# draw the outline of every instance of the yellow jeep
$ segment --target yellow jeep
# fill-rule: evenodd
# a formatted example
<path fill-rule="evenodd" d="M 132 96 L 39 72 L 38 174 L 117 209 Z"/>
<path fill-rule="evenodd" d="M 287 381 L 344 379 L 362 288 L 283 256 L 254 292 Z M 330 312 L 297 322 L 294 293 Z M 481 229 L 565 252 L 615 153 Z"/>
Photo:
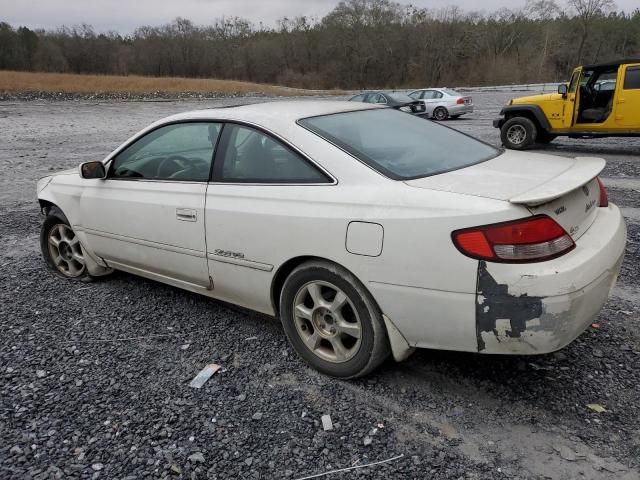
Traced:
<path fill-rule="evenodd" d="M 537 143 L 548 143 L 558 136 L 567 136 L 571 138 L 588 138 L 614 136 L 640 136 L 640 59 L 628 59 L 601 64 L 584 66 L 575 68 L 568 84 L 560 84 L 557 93 L 528 96 L 512 99 L 500 112 L 501 118 L 494 120 L 493 125 L 501 130 L 501 139 L 504 146 L 511 149 L 525 149 Z"/>

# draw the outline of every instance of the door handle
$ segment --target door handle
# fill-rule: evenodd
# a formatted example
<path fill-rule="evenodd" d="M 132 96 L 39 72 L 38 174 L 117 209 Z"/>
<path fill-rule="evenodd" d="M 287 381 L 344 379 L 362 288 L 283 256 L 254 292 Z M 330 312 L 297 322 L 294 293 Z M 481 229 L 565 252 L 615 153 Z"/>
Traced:
<path fill-rule="evenodd" d="M 185 221 L 196 222 L 197 220 L 197 214 L 196 210 L 192 209 L 184 208 L 177 208 L 176 211 L 176 217 L 178 220 Z"/>

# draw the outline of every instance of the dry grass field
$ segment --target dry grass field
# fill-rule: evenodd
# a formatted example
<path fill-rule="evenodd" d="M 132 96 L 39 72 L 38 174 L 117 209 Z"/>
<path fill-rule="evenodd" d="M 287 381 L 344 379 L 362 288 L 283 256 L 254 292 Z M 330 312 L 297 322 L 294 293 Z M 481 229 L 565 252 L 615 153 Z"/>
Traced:
<path fill-rule="evenodd" d="M 142 95 L 154 93 L 175 94 L 188 92 L 198 94 L 237 94 L 258 93 L 271 96 L 298 96 L 312 94 L 341 94 L 337 91 L 312 91 L 238 81 L 213 79 L 202 79 L 167 77 L 122 76 L 21 72 L 12 71 L 0 71 L 0 92 L 11 93 L 37 92 L 79 94 L 112 94 L 125 93 Z"/>

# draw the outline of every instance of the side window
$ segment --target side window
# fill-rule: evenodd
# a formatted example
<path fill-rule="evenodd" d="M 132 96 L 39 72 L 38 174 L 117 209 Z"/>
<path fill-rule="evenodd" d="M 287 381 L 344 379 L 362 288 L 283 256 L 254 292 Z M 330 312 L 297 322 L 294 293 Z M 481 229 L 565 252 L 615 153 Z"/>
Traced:
<path fill-rule="evenodd" d="M 252 128 L 239 125 L 227 124 L 224 131 L 214 169 L 214 180 L 226 182 L 249 183 L 330 183 L 331 179 L 310 163 L 288 147 L 270 136 Z"/>
<path fill-rule="evenodd" d="M 631 67 L 627 67 L 625 74 L 624 84 L 623 85 L 623 89 L 627 90 L 636 89 L 640 89 L 640 66 L 635 66 Z"/>
<path fill-rule="evenodd" d="M 435 97 L 433 96 L 435 92 L 430 90 L 425 90 L 422 98 L 425 99 L 432 99 Z"/>
<path fill-rule="evenodd" d="M 432 91 L 433 94 L 432 98 L 437 99 L 441 98 L 443 97 L 443 93 L 438 91 Z"/>
<path fill-rule="evenodd" d="M 360 94 L 355 96 L 349 101 L 361 102 L 365 101 L 364 100 L 365 95 L 364 94 Z"/>
<path fill-rule="evenodd" d="M 578 81 L 580 74 L 580 72 L 574 72 L 571 79 L 569 87 L 569 92 L 571 93 L 575 93 L 577 88 Z"/>
<path fill-rule="evenodd" d="M 415 100 L 422 99 L 424 94 L 424 92 L 422 91 L 411 92 L 413 93 L 409 94 L 409 96 Z"/>
<path fill-rule="evenodd" d="M 381 94 L 377 94 L 375 98 L 375 103 L 384 104 L 388 103 L 387 102 L 386 98 L 382 95 Z"/>
<path fill-rule="evenodd" d="M 206 122 L 195 122 L 174 124 L 161 127 L 149 133 L 136 141 L 118 154 L 113 161 L 110 169 L 109 178 L 116 179 L 140 179 L 186 181 L 208 181 L 213 154 L 222 124 Z"/>

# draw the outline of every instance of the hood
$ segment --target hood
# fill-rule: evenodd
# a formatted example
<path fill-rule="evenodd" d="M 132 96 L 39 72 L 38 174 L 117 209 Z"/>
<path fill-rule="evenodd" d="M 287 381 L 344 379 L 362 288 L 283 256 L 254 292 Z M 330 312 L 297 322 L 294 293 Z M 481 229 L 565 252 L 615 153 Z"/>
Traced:
<path fill-rule="evenodd" d="M 74 168 L 63 170 L 51 174 L 48 176 L 52 176 L 67 175 L 75 174 L 79 175 L 79 172 L 78 167 L 74 167 Z"/>
<path fill-rule="evenodd" d="M 525 104 L 536 103 L 542 101 L 548 101 L 562 99 L 562 95 L 555 93 L 544 93 L 540 94 L 532 95 L 529 96 L 519 97 L 512 99 L 510 104 L 513 105 Z"/>

